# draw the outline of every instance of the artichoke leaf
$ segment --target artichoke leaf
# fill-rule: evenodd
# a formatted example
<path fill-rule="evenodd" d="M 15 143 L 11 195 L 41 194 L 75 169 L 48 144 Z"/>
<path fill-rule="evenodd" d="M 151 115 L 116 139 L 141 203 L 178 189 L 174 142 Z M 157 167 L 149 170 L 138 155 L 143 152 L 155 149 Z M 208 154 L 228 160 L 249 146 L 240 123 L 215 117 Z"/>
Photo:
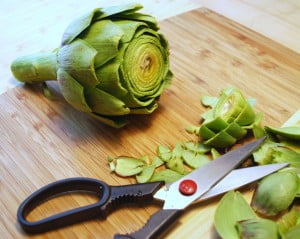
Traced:
<path fill-rule="evenodd" d="M 236 139 L 224 131 L 221 131 L 213 137 L 205 141 L 204 140 L 204 144 L 214 147 L 219 148 L 224 148 L 232 145 L 235 144 L 236 140 Z"/>
<path fill-rule="evenodd" d="M 137 12 L 125 13 L 127 12 L 116 15 L 116 18 L 121 16 L 122 18 L 132 20 L 138 21 L 146 23 L 149 27 L 155 30 L 159 30 L 159 28 L 157 24 L 157 21 L 153 16 L 146 14 L 141 13 Z"/>
<path fill-rule="evenodd" d="M 202 105 L 206 106 L 207 107 L 214 108 L 218 102 L 219 98 L 217 97 L 207 96 L 203 96 L 201 100 Z"/>
<path fill-rule="evenodd" d="M 123 14 L 131 14 L 143 8 L 144 7 L 140 4 L 136 3 L 129 3 L 129 4 L 113 6 L 108 7 L 104 8 L 101 9 L 102 14 L 96 17 L 95 20 L 100 20 L 107 17 L 111 16 L 118 17 L 118 15 Z"/>
<path fill-rule="evenodd" d="M 164 85 L 161 87 L 166 88 L 170 87 L 171 83 L 172 83 L 172 79 L 174 76 L 171 70 L 170 69 L 167 73 L 167 74 L 164 81 Z"/>
<path fill-rule="evenodd" d="M 238 232 L 236 228 L 236 224 L 238 221 L 251 219 L 255 219 L 256 215 L 247 202 L 243 197 L 241 193 L 232 191 L 230 191 L 224 195 L 219 203 L 215 212 L 214 219 L 214 225 L 218 233 L 222 238 L 227 239 L 240 239 Z"/>
<path fill-rule="evenodd" d="M 265 131 L 261 126 L 257 125 L 253 125 L 252 130 L 253 134 L 256 139 L 258 139 L 265 136 L 265 134 L 266 136 Z"/>
<path fill-rule="evenodd" d="M 205 123 L 213 120 L 214 118 L 214 112 L 211 108 L 211 110 L 209 110 L 201 114 L 201 118 L 205 120 L 204 121 L 203 123 Z"/>
<path fill-rule="evenodd" d="M 114 128 L 120 128 L 125 126 L 128 122 L 128 120 L 123 116 L 115 116 L 117 117 L 110 116 L 110 117 L 97 114 L 98 113 L 87 113 L 91 116 L 100 122 L 101 122 Z"/>
<path fill-rule="evenodd" d="M 86 86 L 96 86 L 99 82 L 96 76 L 94 68 L 94 60 L 97 53 L 95 49 L 91 47 L 83 40 L 77 39 L 70 44 L 63 46 L 59 51 L 58 57 L 59 67 L 65 71 L 81 84 L 81 85 Z"/>
<path fill-rule="evenodd" d="M 228 123 L 225 121 L 220 117 L 215 117 L 217 118 L 213 118 L 215 119 L 205 124 L 205 126 L 215 133 L 217 133 L 222 130 L 228 127 Z"/>
<path fill-rule="evenodd" d="M 100 82 L 96 87 L 115 96 L 118 98 L 122 99 L 128 92 L 122 85 L 120 80 L 119 73 L 120 64 L 118 60 L 114 59 L 96 70 L 96 75 Z"/>
<path fill-rule="evenodd" d="M 262 121 L 263 117 L 263 112 L 258 112 L 257 114 L 256 112 L 255 118 L 252 124 L 241 126 L 245 129 L 252 129 L 255 125 L 258 126 L 259 126 Z"/>
<path fill-rule="evenodd" d="M 94 18 L 98 15 L 101 14 L 101 9 L 99 8 L 97 8 L 92 11 L 81 16 L 71 22 L 67 27 L 62 37 L 62 41 L 61 45 L 63 46 L 70 43 L 82 32 L 92 23 L 93 19 Z"/>
<path fill-rule="evenodd" d="M 294 151 L 284 147 L 279 146 L 275 148 L 273 148 L 273 152 L 272 157 L 273 155 L 273 160 L 271 160 L 275 163 L 281 163 L 288 162 L 291 167 L 294 167 L 300 170 L 300 153 Z"/>
<path fill-rule="evenodd" d="M 282 127 L 293 126 L 300 126 L 300 109 L 299 109 L 285 122 L 282 126 Z"/>
<path fill-rule="evenodd" d="M 121 156 L 115 159 L 116 164 L 115 171 L 119 176 L 124 176 L 124 177 L 128 176 L 132 176 L 141 173 L 145 165 L 145 164 L 142 159 L 141 161 L 140 159 L 123 156 Z"/>
<path fill-rule="evenodd" d="M 204 140 L 209 139 L 215 137 L 216 134 L 211 130 L 204 124 L 200 127 L 199 132 L 199 134 Z M 198 130 L 197 128 L 194 129 Z"/>
<path fill-rule="evenodd" d="M 63 69 L 59 69 L 57 73 L 59 86 L 62 93 L 67 102 L 71 105 L 76 109 L 80 111 L 88 113 L 92 111 L 88 105 L 85 98 L 84 91 L 84 87 L 73 78 L 65 71 Z"/>
<path fill-rule="evenodd" d="M 300 224 L 297 225 L 289 230 L 286 234 L 285 233 L 284 239 L 298 239 L 300 234 Z"/>
<path fill-rule="evenodd" d="M 156 166 L 154 167 L 156 168 L 162 166 L 165 162 L 159 157 L 157 156 L 153 158 L 152 165 Z"/>
<path fill-rule="evenodd" d="M 182 147 L 185 149 L 190 150 L 196 153 L 203 154 L 209 152 L 211 149 L 211 147 L 206 145 L 201 142 L 198 142 L 188 141 L 183 143 L 182 142 Z"/>
<path fill-rule="evenodd" d="M 184 150 L 182 154 L 183 161 L 190 167 L 195 169 L 200 167 L 204 165 L 210 161 L 207 155 L 202 154 L 198 154 L 188 150 Z"/>
<path fill-rule="evenodd" d="M 167 162 L 172 157 L 172 153 L 169 148 L 168 146 L 160 145 L 157 148 L 157 154 L 160 159 L 165 162 Z"/>
<path fill-rule="evenodd" d="M 179 173 L 180 174 L 184 174 L 185 172 L 184 166 L 183 164 L 183 160 L 180 158 L 171 158 L 171 159 L 167 161 L 166 166 L 170 169 L 174 171 Z"/>
<path fill-rule="evenodd" d="M 103 115 L 112 116 L 125 115 L 130 113 L 130 108 L 126 107 L 125 103 L 119 99 L 114 96 L 103 91 L 97 88 L 85 88 L 85 95 L 86 101 L 93 112 Z"/>
<path fill-rule="evenodd" d="M 183 150 L 184 152 L 183 145 L 181 142 L 179 142 L 177 143 L 176 144 L 174 148 L 172 151 L 172 158 L 181 158 L 182 154 Z"/>
<path fill-rule="evenodd" d="M 164 35 L 158 32 L 158 36 L 159 38 L 163 49 L 165 49 L 169 50 L 169 45 L 168 41 Z M 169 55 L 169 51 L 167 51 L 168 56 Z"/>
<path fill-rule="evenodd" d="M 154 173 L 156 167 L 154 166 L 156 165 L 151 165 L 144 167 L 142 171 L 140 172 L 142 173 L 137 174 L 136 177 L 137 183 L 144 183 L 148 182 Z"/>
<path fill-rule="evenodd" d="M 114 23 L 110 20 L 104 20 L 93 23 L 86 31 L 84 31 L 79 37 L 82 39 L 92 46 L 92 47 L 96 49 L 97 53 L 95 60 L 95 69 L 103 65 L 110 60 L 117 56 L 118 52 L 119 46 L 120 41 L 124 34 L 127 34 L 123 30 L 119 28 L 117 24 Z"/>
<path fill-rule="evenodd" d="M 225 132 L 232 136 L 236 139 L 240 139 L 246 135 L 247 131 L 248 130 L 243 129 L 240 125 L 235 122 L 230 123 L 227 127 L 227 128 L 224 129 Z"/>
<path fill-rule="evenodd" d="M 246 100 L 243 96 L 241 92 L 236 88 L 230 88 L 230 91 L 226 92 L 227 89 L 223 90 L 219 99 L 215 107 L 213 108 L 215 117 L 220 117 L 225 120 L 223 121 L 230 122 L 234 119 L 240 114 L 242 107 L 243 107 L 248 104 Z"/>
<path fill-rule="evenodd" d="M 300 141 L 291 140 L 285 139 L 280 139 L 280 143 L 285 147 L 298 153 L 300 153 Z"/>
<path fill-rule="evenodd" d="M 163 145 L 159 145 L 157 148 L 157 154 L 160 156 L 165 153 L 169 153 L 170 152 L 170 148 L 167 146 Z"/>
<path fill-rule="evenodd" d="M 92 24 L 94 22 L 102 19 L 109 16 L 117 14 L 121 12 L 128 13 L 136 11 L 141 9 L 143 5 L 137 4 L 129 4 L 125 5 L 115 6 L 104 8 L 97 8 L 92 11 L 85 14 L 71 22 L 64 32 L 62 39 L 62 45 L 68 44 L 73 41 L 76 37 Z"/>
<path fill-rule="evenodd" d="M 42 84 L 43 92 L 44 96 L 48 99 L 50 100 L 54 100 L 54 98 L 49 87 L 46 82 L 43 82 Z"/>
<path fill-rule="evenodd" d="M 211 148 L 211 153 L 213 161 L 214 160 L 220 157 L 221 155 L 215 148 Z"/>
<path fill-rule="evenodd" d="M 277 225 L 274 221 L 267 219 L 247 219 L 249 220 L 245 220 L 238 222 L 237 227 L 241 239 L 280 239 L 280 238 Z"/>
<path fill-rule="evenodd" d="M 153 103 L 145 107 L 135 108 L 131 108 L 130 113 L 133 114 L 150 114 L 155 110 L 159 107 L 158 106 L 157 102 L 153 102 Z"/>
<path fill-rule="evenodd" d="M 144 23 L 135 21 L 127 20 L 113 20 L 113 23 L 119 27 L 124 33 L 121 39 L 121 43 L 129 43 L 134 37 L 137 31 L 139 31 L 139 30 L 147 27 L 148 26 Z"/>
<path fill-rule="evenodd" d="M 183 175 L 170 169 L 165 169 L 154 173 L 149 181 L 149 182 L 153 182 L 164 181 L 167 185 L 167 183 L 171 183 L 183 177 Z"/>
<path fill-rule="evenodd" d="M 235 120 L 235 122 L 242 126 L 248 125 L 253 123 L 255 119 L 255 114 L 253 109 L 249 103 L 247 103 L 238 116 Z"/>
<path fill-rule="evenodd" d="M 141 100 L 137 98 L 132 94 L 129 91 L 125 96 L 121 98 L 122 102 L 123 100 L 127 106 L 131 108 L 136 108 L 145 107 L 152 104 L 156 99 L 155 98 L 151 98 L 146 100 Z"/>
<path fill-rule="evenodd" d="M 271 140 L 266 140 L 257 150 L 253 152 L 254 161 L 259 164 L 262 165 L 268 164 L 273 162 L 273 154 L 274 150 L 279 144 L 275 142 L 269 141 Z"/>
<path fill-rule="evenodd" d="M 281 217 L 279 219 L 277 222 L 280 234 L 284 238 L 285 233 L 290 230 L 290 229 L 296 225 L 298 217 L 298 213 L 299 213 L 295 206 L 292 209 Z"/>
<path fill-rule="evenodd" d="M 296 140 L 300 140 L 300 126 L 288 126 L 280 128 L 276 128 L 268 126 L 266 126 L 265 129 L 268 132 L 270 132 L 274 134 L 282 136 L 286 138 Z"/>
<path fill-rule="evenodd" d="M 200 127 L 198 126 L 190 125 L 185 128 L 186 132 L 190 133 L 191 134 L 199 135 L 200 131 Z"/>

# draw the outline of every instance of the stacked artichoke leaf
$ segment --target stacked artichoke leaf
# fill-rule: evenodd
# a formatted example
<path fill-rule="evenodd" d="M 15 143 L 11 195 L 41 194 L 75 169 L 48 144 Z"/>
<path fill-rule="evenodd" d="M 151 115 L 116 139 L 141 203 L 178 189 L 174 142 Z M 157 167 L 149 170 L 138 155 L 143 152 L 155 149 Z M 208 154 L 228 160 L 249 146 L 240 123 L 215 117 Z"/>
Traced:
<path fill-rule="evenodd" d="M 209 96 L 201 98 L 203 105 L 211 107 L 211 109 L 203 114 L 202 115 L 203 121 L 200 127 L 196 127 L 194 126 L 187 129 L 187 131 L 199 135 L 203 140 L 205 144 L 213 147 L 222 148 L 228 147 L 234 145 L 237 141 L 245 136 L 248 130 L 260 124 L 262 117 L 262 113 L 255 113 L 250 101 L 245 98 L 240 89 L 233 87 L 229 87 L 222 90 L 218 98 Z"/>
<path fill-rule="evenodd" d="M 41 53 L 16 59 L 11 65 L 11 69 L 15 77 L 22 82 L 30 83 L 43 82 L 47 80 L 57 80 L 62 93 L 67 102 L 76 109 L 87 113 L 104 123 L 114 127 L 121 127 L 126 124 L 125 114 L 151 114 L 158 106 L 157 101 L 165 88 L 170 85 L 172 76 L 169 66 L 169 50 L 167 41 L 162 34 L 158 32 L 158 25 L 154 17 L 137 12 L 143 7 L 138 4 L 132 4 L 112 7 L 95 9 L 87 14 L 74 20 L 67 28 L 63 34 L 61 47 L 50 53 Z"/>

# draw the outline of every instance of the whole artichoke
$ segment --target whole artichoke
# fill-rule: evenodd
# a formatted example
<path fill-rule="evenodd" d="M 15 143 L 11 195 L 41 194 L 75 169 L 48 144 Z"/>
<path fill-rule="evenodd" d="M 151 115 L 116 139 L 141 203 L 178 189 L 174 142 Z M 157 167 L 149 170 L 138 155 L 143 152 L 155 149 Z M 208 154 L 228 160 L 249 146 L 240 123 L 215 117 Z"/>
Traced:
<path fill-rule="evenodd" d="M 15 77 L 20 81 L 28 83 L 34 83 L 57 79 L 61 92 L 68 103 L 78 110 L 89 114 L 105 124 L 118 128 L 126 124 L 125 114 L 151 114 L 158 106 L 157 101 L 162 92 L 171 82 L 172 74 L 169 68 L 169 52 L 167 40 L 158 31 L 157 21 L 152 16 L 136 12 L 143 7 L 137 4 L 95 9 L 91 12 L 71 22 L 63 34 L 61 47 L 49 53 L 42 53 L 18 58 L 11 64 L 11 69 Z"/>

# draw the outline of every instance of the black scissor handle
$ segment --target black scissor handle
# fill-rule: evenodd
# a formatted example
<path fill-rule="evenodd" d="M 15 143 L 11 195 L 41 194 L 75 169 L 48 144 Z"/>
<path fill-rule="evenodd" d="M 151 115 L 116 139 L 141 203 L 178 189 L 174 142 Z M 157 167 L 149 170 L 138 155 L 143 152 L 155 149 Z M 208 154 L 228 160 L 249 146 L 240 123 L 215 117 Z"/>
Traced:
<path fill-rule="evenodd" d="M 17 214 L 17 219 L 24 231 L 31 233 L 39 233 L 62 227 L 97 217 L 105 216 L 105 207 L 103 207 L 110 197 L 111 191 L 110 187 L 105 183 L 97 179 L 78 177 L 76 178 L 70 178 L 57 181 L 49 184 L 36 191 L 23 201 L 21 205 L 19 206 Z M 100 199 L 96 203 L 59 213 L 37 221 L 32 222 L 25 220 L 28 213 L 46 200 L 63 193 L 71 192 L 74 191 L 83 191 L 97 194 Z"/>

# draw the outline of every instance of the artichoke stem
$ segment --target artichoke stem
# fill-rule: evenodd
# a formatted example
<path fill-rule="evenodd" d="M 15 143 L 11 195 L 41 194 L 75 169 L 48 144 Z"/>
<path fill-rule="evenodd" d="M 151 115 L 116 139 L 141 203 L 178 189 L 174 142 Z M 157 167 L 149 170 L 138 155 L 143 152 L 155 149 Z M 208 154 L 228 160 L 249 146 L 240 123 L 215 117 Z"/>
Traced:
<path fill-rule="evenodd" d="M 57 80 L 57 52 L 38 53 L 26 56 L 20 57 L 13 61 L 11 65 L 11 70 L 16 79 L 22 82 L 27 83 L 37 83 L 46 81 L 51 80 Z"/>

